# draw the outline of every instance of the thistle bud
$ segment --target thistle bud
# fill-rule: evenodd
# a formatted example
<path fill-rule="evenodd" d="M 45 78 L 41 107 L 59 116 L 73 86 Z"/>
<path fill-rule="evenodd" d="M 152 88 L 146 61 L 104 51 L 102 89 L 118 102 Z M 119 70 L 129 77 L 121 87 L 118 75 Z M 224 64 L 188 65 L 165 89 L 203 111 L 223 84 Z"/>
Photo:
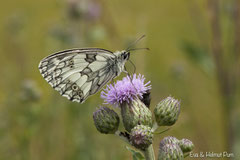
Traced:
<path fill-rule="evenodd" d="M 93 115 L 94 123 L 98 131 L 102 133 L 109 134 L 113 134 L 118 130 L 119 124 L 119 117 L 117 113 L 113 110 L 109 108 L 105 107 L 102 107 L 93 113 Z"/>
<path fill-rule="evenodd" d="M 180 112 L 180 102 L 177 100 L 171 97 L 168 97 L 158 103 L 154 110 L 155 118 L 158 125 L 159 126 L 170 126 L 174 124 L 177 120 Z"/>
<path fill-rule="evenodd" d="M 173 144 L 166 144 L 162 146 L 160 144 L 158 156 L 158 160 L 183 160 L 184 158 L 183 153 L 181 149 L 178 144 L 177 144 L 171 143 Z"/>
<path fill-rule="evenodd" d="M 183 153 L 189 152 L 193 150 L 194 146 L 194 145 L 190 140 L 186 139 L 183 139 L 179 141 L 179 145 Z"/>
<path fill-rule="evenodd" d="M 135 100 L 128 102 L 130 103 L 124 102 L 126 103 L 121 104 L 121 113 L 123 121 L 124 126 L 127 131 L 130 132 L 131 132 L 131 129 L 138 125 L 143 125 L 152 127 L 152 115 L 151 111 L 147 108 L 143 102 L 137 98 L 133 99 Z"/>
<path fill-rule="evenodd" d="M 153 134 L 152 129 L 150 127 L 142 125 L 138 125 L 134 127 L 131 131 L 130 140 L 133 146 L 134 146 L 139 149 L 144 150 L 146 150 L 149 146 L 150 145 L 152 144 Z"/>
<path fill-rule="evenodd" d="M 178 144 L 179 142 L 180 141 L 176 138 L 171 136 L 166 136 L 168 137 L 164 137 L 161 141 L 160 144 L 160 147 L 165 145 L 168 144 Z"/>

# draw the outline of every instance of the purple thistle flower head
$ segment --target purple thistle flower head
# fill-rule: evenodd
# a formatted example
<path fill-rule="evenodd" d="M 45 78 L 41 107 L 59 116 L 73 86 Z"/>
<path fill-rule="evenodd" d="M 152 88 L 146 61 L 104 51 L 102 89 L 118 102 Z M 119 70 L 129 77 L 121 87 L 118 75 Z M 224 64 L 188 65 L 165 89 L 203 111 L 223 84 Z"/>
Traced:
<path fill-rule="evenodd" d="M 114 105 L 121 104 L 124 102 L 130 103 L 134 98 L 140 97 L 138 98 L 142 98 L 143 94 L 147 92 L 147 91 L 151 89 L 150 81 L 144 84 L 145 78 L 143 75 L 139 74 L 138 77 L 135 73 L 131 79 L 129 76 L 125 77 L 120 81 L 118 81 L 112 85 L 113 84 L 107 85 L 107 87 L 101 93 L 101 98 L 103 98 L 105 102 L 105 103 Z"/>

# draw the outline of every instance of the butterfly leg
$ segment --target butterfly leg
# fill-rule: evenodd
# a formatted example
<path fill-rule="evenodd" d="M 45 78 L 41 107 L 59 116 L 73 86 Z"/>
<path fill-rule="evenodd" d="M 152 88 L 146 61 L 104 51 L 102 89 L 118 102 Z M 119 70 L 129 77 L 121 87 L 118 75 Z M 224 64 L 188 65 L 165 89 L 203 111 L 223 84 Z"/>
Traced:
<path fill-rule="evenodd" d="M 133 87 L 136 89 L 134 90 L 138 90 L 135 88 L 135 86 L 132 81 L 133 81 L 133 76 L 130 75 L 129 72 L 127 72 L 125 65 L 124 68 L 123 72 L 127 74 L 128 78 L 129 77 Z"/>
<path fill-rule="evenodd" d="M 124 67 L 123 73 L 124 72 L 127 76 L 131 76 L 130 75 L 125 66 Z"/>
<path fill-rule="evenodd" d="M 124 70 L 123 71 L 131 80 L 132 82 L 132 77 L 131 76 L 127 70 L 125 66 L 124 65 Z"/>
<path fill-rule="evenodd" d="M 113 78 L 110 83 L 113 85 L 114 85 L 114 83 Z"/>

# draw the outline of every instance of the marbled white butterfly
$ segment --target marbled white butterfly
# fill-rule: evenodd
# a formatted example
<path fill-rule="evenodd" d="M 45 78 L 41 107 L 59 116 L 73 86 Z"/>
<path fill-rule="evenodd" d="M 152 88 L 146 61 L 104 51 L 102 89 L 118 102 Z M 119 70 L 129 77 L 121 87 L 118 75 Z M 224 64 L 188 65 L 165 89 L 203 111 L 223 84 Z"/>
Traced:
<path fill-rule="evenodd" d="M 45 80 L 56 90 L 63 96 L 68 98 L 69 100 L 78 102 L 83 103 L 89 96 L 94 94 L 98 92 L 102 87 L 110 81 L 112 81 L 115 77 L 119 76 L 121 72 L 126 71 L 124 66 L 127 60 L 129 60 L 130 54 L 130 50 L 136 50 L 134 49 L 129 49 L 121 51 L 112 52 L 108 50 L 97 48 L 85 48 L 81 49 L 72 49 L 58 52 L 47 57 L 40 61 L 39 68 L 40 72 Z M 139 40 L 145 36 L 143 36 L 137 40 Z"/>

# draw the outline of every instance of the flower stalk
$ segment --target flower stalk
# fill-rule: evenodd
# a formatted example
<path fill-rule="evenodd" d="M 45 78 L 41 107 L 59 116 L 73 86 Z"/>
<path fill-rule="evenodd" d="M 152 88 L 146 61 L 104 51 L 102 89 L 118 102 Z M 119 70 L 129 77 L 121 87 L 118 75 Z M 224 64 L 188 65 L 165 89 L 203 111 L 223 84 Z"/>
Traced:
<path fill-rule="evenodd" d="M 147 149 L 147 150 L 143 152 L 144 156 L 146 160 L 155 160 L 154 149 L 153 150 L 153 145 L 150 145 Z"/>

